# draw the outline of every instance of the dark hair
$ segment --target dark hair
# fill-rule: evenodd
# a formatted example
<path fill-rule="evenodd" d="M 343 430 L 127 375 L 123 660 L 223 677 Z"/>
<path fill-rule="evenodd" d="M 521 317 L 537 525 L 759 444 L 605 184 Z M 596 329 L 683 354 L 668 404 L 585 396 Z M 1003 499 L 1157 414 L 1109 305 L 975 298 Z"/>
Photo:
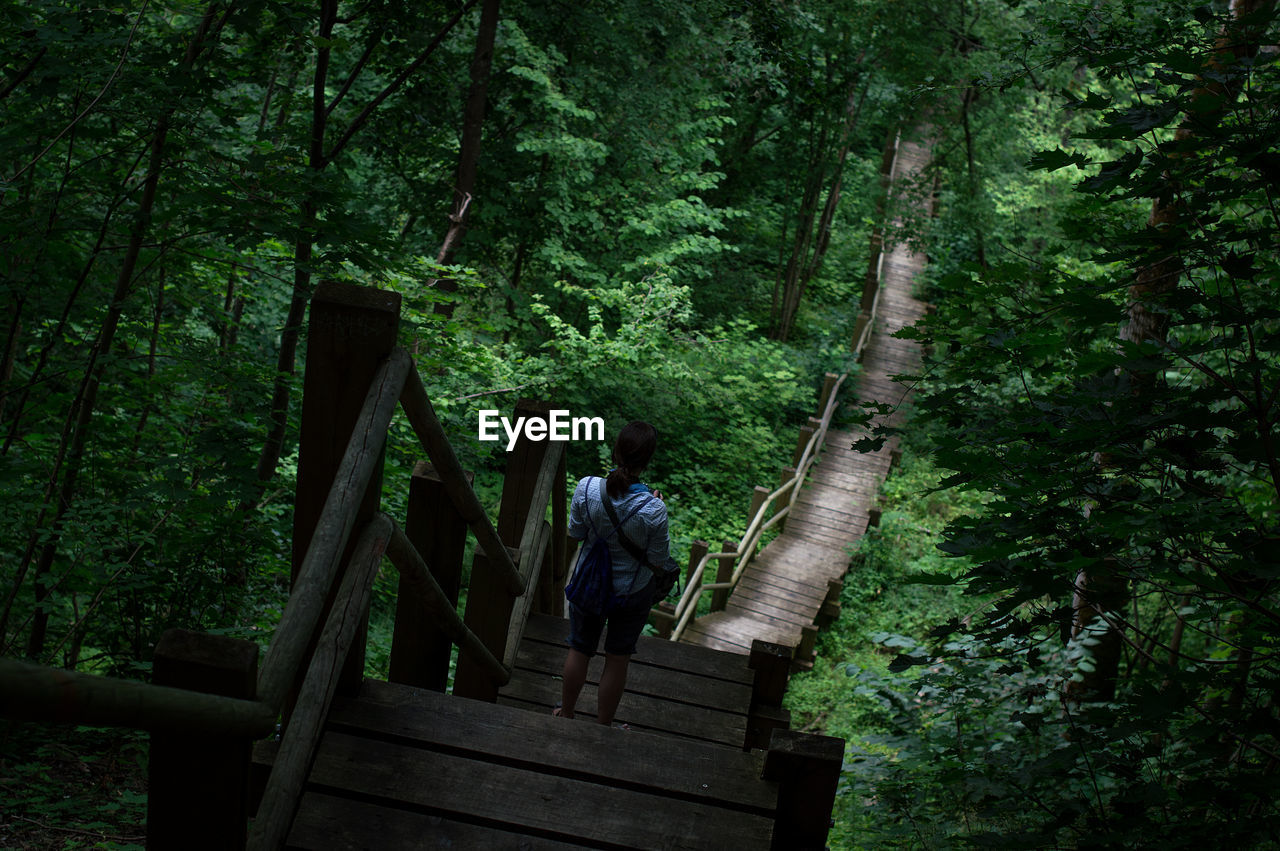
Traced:
<path fill-rule="evenodd" d="M 624 426 L 620 431 L 614 444 L 612 460 L 615 466 L 607 478 L 607 492 L 611 498 L 617 499 L 624 495 L 631 484 L 639 480 L 639 476 L 647 466 L 656 449 L 657 437 L 655 429 L 649 423 L 642 421 L 633 421 Z"/>

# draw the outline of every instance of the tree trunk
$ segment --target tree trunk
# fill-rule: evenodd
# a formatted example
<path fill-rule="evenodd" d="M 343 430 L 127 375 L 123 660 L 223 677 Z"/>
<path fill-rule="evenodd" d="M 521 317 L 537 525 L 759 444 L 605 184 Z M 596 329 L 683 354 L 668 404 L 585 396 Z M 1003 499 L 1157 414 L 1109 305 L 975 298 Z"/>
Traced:
<path fill-rule="evenodd" d="M 77 482 L 106 361 L 104 356 L 110 352 L 120 320 L 134 284 L 134 272 L 144 244 L 155 203 L 157 188 L 163 167 L 168 132 L 176 109 L 175 105 L 160 116 L 150 148 L 149 162 L 142 195 L 120 269 L 117 275 L 109 307 L 90 355 L 73 409 L 76 415 L 65 453 L 65 471 L 57 493 L 56 512 L 47 537 L 41 548 L 33 580 L 36 604 L 26 654 L 38 659 L 43 653 L 49 618 L 47 605 L 51 595 L 51 588 L 47 580 L 61 541 L 62 521 L 75 502 Z M 212 6 L 205 12 L 179 66 L 188 71 L 202 52 L 216 20 L 216 7 Z M 25 560 L 18 573 L 24 573 L 29 562 Z M 42 520 L 50 507 L 47 503 L 41 513 Z"/>
<path fill-rule="evenodd" d="M 300 206 L 299 235 L 295 244 L 295 271 L 292 297 L 281 337 L 269 414 L 270 430 L 262 448 L 256 468 L 257 484 L 253 497 L 241 503 L 237 510 L 247 516 L 259 503 L 269 481 L 274 477 L 287 434 L 289 404 L 300 334 L 311 293 L 312 271 L 311 267 L 318 221 L 317 194 L 308 192 Z M 325 99 L 330 57 L 329 43 L 337 20 L 337 0 L 323 0 L 319 30 L 320 39 L 313 85 L 312 120 L 308 166 L 316 183 L 324 168 L 336 159 L 382 103 L 402 86 L 421 67 L 476 0 L 468 0 L 440 30 L 422 52 L 373 98 L 352 121 L 326 154 L 324 145 L 329 109 Z"/>
<path fill-rule="evenodd" d="M 465 108 L 459 157 L 448 227 L 436 258 L 437 264 L 444 266 L 451 262 L 464 230 L 469 213 L 476 181 L 487 99 L 487 85 L 491 70 L 496 32 L 498 26 L 500 0 L 484 0 L 470 70 L 470 88 Z M 456 292 L 457 284 L 455 280 L 447 276 L 435 280 L 435 285 L 447 292 Z M 435 311 L 447 317 L 453 316 L 454 302 L 437 302 Z"/>
<path fill-rule="evenodd" d="M 298 233 L 294 247 L 294 277 L 290 304 L 281 334 L 268 417 L 270 427 L 256 466 L 257 487 L 252 498 L 239 506 L 238 511 L 247 516 L 259 503 L 268 483 L 274 476 L 288 431 L 288 413 L 298 345 L 310 292 L 312 272 L 311 264 L 316 234 L 315 192 L 309 191 L 300 204 Z M 328 115 L 326 93 L 331 53 L 330 43 L 337 18 L 337 0 L 322 0 L 317 37 L 318 44 L 312 94 L 312 117 L 309 138 L 308 170 L 311 175 L 309 183 L 316 185 L 327 163 L 324 149 Z M 234 584 L 243 584 L 243 570 L 237 570 L 230 579 Z"/>
<path fill-rule="evenodd" d="M 860 113 L 865 87 L 859 95 L 858 79 L 851 84 L 846 101 L 839 144 L 833 159 L 827 145 L 829 132 L 823 128 L 810 163 L 810 171 L 806 182 L 791 253 L 782 276 L 780 294 L 775 300 L 775 306 L 780 302 L 780 308 L 777 312 L 772 337 L 781 341 L 787 340 L 793 328 L 807 286 L 819 270 L 828 245 L 831 226 L 840 196 L 843 172 L 853 131 Z M 830 181 L 820 215 L 817 210 L 829 174 Z"/>
<path fill-rule="evenodd" d="M 1168 315 L 1159 304 L 1176 289 L 1183 269 L 1182 257 L 1172 254 L 1139 268 L 1128 292 L 1127 322 L 1118 335 L 1122 341 L 1138 344 L 1152 342 L 1162 346 L 1167 342 Z M 1123 611 L 1131 592 L 1128 576 L 1104 566 L 1110 562 L 1104 560 L 1103 566 L 1079 571 L 1073 597 L 1073 638 L 1086 632 L 1105 611 Z M 1069 682 L 1067 693 L 1072 700 L 1105 700 L 1115 693 L 1121 650 L 1125 640 L 1121 620 L 1116 617 L 1105 631 L 1099 631 L 1094 649 L 1095 667 L 1078 681 Z M 1254 34 L 1240 32 L 1240 20 L 1272 4 L 1275 0 L 1231 0 L 1231 17 L 1217 41 L 1217 51 L 1208 64 L 1212 70 L 1221 70 L 1224 60 L 1254 55 L 1260 47 Z M 1211 120 L 1221 109 L 1221 96 L 1228 93 L 1220 81 L 1207 79 L 1193 94 L 1193 107 L 1176 132 L 1175 139 L 1187 139 L 1194 135 L 1196 125 Z M 1164 193 L 1154 198 L 1147 228 L 1161 232 L 1177 226 L 1185 213 L 1178 182 L 1170 176 Z M 1130 372 L 1131 391 L 1143 405 L 1155 388 L 1158 375 L 1152 370 Z M 1194 105 L 1204 97 L 1214 97 L 1210 107 L 1200 110 Z"/>

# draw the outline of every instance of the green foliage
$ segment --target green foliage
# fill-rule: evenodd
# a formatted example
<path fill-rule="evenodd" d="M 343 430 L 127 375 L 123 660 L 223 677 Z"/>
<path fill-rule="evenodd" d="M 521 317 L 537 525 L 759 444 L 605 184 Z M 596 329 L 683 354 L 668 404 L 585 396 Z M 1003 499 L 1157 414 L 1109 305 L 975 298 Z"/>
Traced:
<path fill-rule="evenodd" d="M 4 822 L 0 824 L 0 840 L 6 848 L 111 849 L 115 851 L 141 851 L 145 846 L 147 736 L 137 732 L 79 728 L 64 730 L 27 723 L 0 721 L 0 788 L 5 800 Z"/>
<path fill-rule="evenodd" d="M 1265 178 L 1274 151 L 1277 82 L 1274 56 L 1233 59 L 1213 50 L 1224 21 L 1202 12 L 1118 14 L 1109 8 L 1063 12 L 1047 29 L 1070 56 L 1107 63 L 1097 79 L 1081 72 L 1062 103 L 1073 111 L 1078 136 L 1028 160 L 1038 176 L 1075 180 L 1075 196 L 1032 211 L 1051 225 L 994 264 L 948 263 L 932 293 L 938 313 L 913 334 L 936 347 L 919 404 L 950 484 L 986 496 L 983 510 L 949 523 L 940 546 L 971 564 L 958 584 L 987 604 L 969 624 L 945 623 L 929 638 L 894 639 L 902 666 L 926 666 L 909 685 L 860 668 L 855 676 L 873 694 L 895 693 L 904 720 L 890 738 L 873 741 L 850 775 L 850 791 L 867 805 L 859 830 L 893 830 L 884 841 L 1017 847 L 1261 844 L 1275 841 L 1274 791 L 1275 457 L 1265 436 L 1272 430 L 1279 355 L 1274 344 L 1276 268 L 1268 251 L 1278 226 Z M 1076 583 L 1085 580 L 1104 620 L 1071 640 Z M 1101 675 L 1114 677 L 1115 698 L 1090 701 L 1079 688 Z M 1100 648 L 1121 639 L 1119 670 L 1107 675 Z M 1122 328 L 1143 318 L 1135 303 L 1159 316 L 1139 338 Z M 927 710 L 904 699 L 912 693 L 930 698 Z M 1155 198 L 1159 228 L 1146 224 Z M 1011 195 L 1010 214 L 1029 203 Z M 944 223 L 933 238 L 955 238 Z M 1176 286 L 1152 286 L 1153 274 Z"/>

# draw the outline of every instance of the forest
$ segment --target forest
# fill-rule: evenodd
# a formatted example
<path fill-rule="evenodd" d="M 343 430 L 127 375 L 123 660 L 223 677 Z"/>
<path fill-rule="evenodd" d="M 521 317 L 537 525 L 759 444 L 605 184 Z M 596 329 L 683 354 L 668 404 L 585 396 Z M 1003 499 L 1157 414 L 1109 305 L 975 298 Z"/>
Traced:
<path fill-rule="evenodd" d="M 506 443 L 476 440 L 480 410 L 509 414 L 524 396 L 618 427 L 641 416 L 657 426 L 661 445 L 648 478 L 666 495 L 675 554 L 741 533 L 753 486 L 774 481 L 826 372 L 858 371 L 849 346 L 874 234 L 912 244 L 929 258 L 917 291 L 931 311 L 908 335 L 927 353 L 900 438 L 904 460 L 882 492 L 883 519 L 852 554 L 840 620 L 821 634 L 814 671 L 795 676 L 787 699 L 799 727 L 848 739 L 830 848 L 1280 847 L 1280 259 L 1280 33 L 1271 0 L 756 0 L 551 2 L 500 0 L 211 0 L 102 4 L 4 0 L 0 23 L 0 655 L 91 673 L 146 680 L 159 634 L 176 626 L 268 643 L 287 595 L 307 304 L 321 280 L 392 289 L 404 299 L 400 333 L 485 507 L 497 513 Z M 146 736 L 141 733 L 0 724 L 0 845 L 24 848 L 142 847 Z M 927 144 L 932 158 L 921 179 L 888 195 L 880 174 L 885 149 L 901 136 Z M 397 584 L 390 574 L 375 584 L 367 673 L 384 677 Z M 570 480 L 608 468 L 608 442 L 578 441 L 568 446 Z M 407 441 L 392 441 L 385 464 L 406 471 L 418 460 Z M 384 507 L 402 517 L 404 489 L 386 488 Z"/>

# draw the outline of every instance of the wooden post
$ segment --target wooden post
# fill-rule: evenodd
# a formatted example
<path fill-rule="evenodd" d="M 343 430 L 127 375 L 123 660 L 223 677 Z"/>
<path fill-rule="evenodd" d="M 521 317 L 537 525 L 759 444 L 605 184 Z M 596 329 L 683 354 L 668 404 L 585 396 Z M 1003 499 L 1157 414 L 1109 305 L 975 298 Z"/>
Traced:
<path fill-rule="evenodd" d="M 757 639 L 753 641 L 747 666 L 754 671 L 751 701 L 743 750 L 766 748 L 773 730 L 790 728 L 790 713 L 782 705 L 788 682 L 792 653 L 791 648 Z"/>
<path fill-rule="evenodd" d="M 818 407 L 817 409 L 820 417 L 824 414 L 839 376 L 828 371 L 824 376 L 823 386 L 820 393 Z"/>
<path fill-rule="evenodd" d="M 499 660 L 504 658 L 515 600 L 484 553 L 477 551 L 473 565 L 464 622 Z M 501 540 L 510 550 L 518 547 L 533 496 L 538 473 L 549 444 L 547 440 L 535 441 L 527 439 L 523 432 L 508 454 L 498 521 L 496 529 Z M 493 702 L 497 700 L 498 687 L 468 653 L 460 652 L 455 677 L 454 694 Z M 512 421 L 520 419 L 549 421 L 549 403 L 521 399 L 516 406 Z M 537 594 L 535 587 L 525 592 Z"/>
<path fill-rule="evenodd" d="M 562 454 L 559 462 L 552 497 L 552 530 L 550 538 L 550 551 L 540 574 L 537 594 L 532 611 L 536 613 L 564 617 L 564 589 L 568 574 L 568 561 L 572 540 L 567 535 L 567 502 L 566 495 L 567 483 L 566 456 Z"/>
<path fill-rule="evenodd" d="M 769 489 L 758 485 L 754 487 L 748 515 L 748 524 L 755 517 L 767 499 L 770 493 Z M 762 523 L 766 520 L 762 518 Z"/>
<path fill-rule="evenodd" d="M 809 441 L 816 430 L 811 422 L 800 428 L 799 433 L 791 462 L 793 468 L 798 466 Z"/>
<path fill-rule="evenodd" d="M 798 483 L 791 488 L 779 494 L 775 509 L 775 513 L 788 505 L 794 489 L 803 483 Z M 778 486 L 781 486 L 795 476 L 797 471 L 794 466 L 783 466 L 780 470 Z M 785 530 L 787 519 L 785 517 L 775 525 L 780 535 Z"/>
<path fill-rule="evenodd" d="M 416 464 L 410 481 L 405 534 L 430 568 L 432 575 L 455 608 L 458 601 L 467 531 L 467 524 L 448 496 L 441 478 L 429 462 L 421 461 Z M 422 602 L 411 590 L 411 582 L 401 574 L 389 666 L 388 681 L 445 692 L 453 642 L 436 624 Z M 468 473 L 467 482 L 469 487 L 474 477 Z"/>
<path fill-rule="evenodd" d="M 716 560 L 717 567 L 716 574 L 716 583 L 727 582 L 732 578 L 734 559 L 723 558 Z M 717 589 L 712 592 L 711 611 L 723 611 L 726 606 L 730 591 L 726 589 Z M 727 553 L 736 553 L 737 549 L 736 543 L 731 541 L 723 541 L 722 552 Z"/>
<path fill-rule="evenodd" d="M 686 589 L 692 581 L 693 574 L 698 564 L 707 553 L 709 549 L 708 542 L 701 540 L 696 540 L 691 543 L 689 558 L 685 575 L 685 584 Z"/>
<path fill-rule="evenodd" d="M 749 520 L 755 516 L 767 499 L 770 493 L 770 489 L 758 485 L 754 487 L 748 515 Z"/>
<path fill-rule="evenodd" d="M 824 629 L 838 618 L 841 608 L 840 598 L 844 582 L 840 579 L 830 579 L 828 583 L 828 590 L 818 614 L 815 618 L 815 625 Z"/>
<path fill-rule="evenodd" d="M 845 740 L 837 738 L 803 733 L 777 728 L 772 732 L 763 769 L 764 780 L 778 783 L 778 800 L 771 849 L 825 849 L 844 754 Z"/>
<path fill-rule="evenodd" d="M 378 366 L 388 357 L 396 345 L 401 297 L 395 293 L 326 280 L 319 285 L 311 302 L 303 392 L 293 528 L 293 577 L 295 581 L 323 508 L 328 493 Z M 362 682 L 367 628 L 360 629 L 345 664 L 340 688 L 348 693 L 357 689 Z M 382 467 L 380 462 L 366 491 L 354 528 L 358 530 L 380 507 Z M 341 583 L 341 569 L 335 579 L 325 611 L 332 606 L 332 595 Z M 339 561 L 344 566 L 350 561 L 353 539 Z"/>
<path fill-rule="evenodd" d="M 241 849 L 245 847 L 249 812 L 249 774 L 252 740 L 245 737 L 156 732 L 151 735 L 148 772 L 147 847 L 153 849 Z M 253 642 L 171 628 L 162 635 L 154 654 L 153 683 L 243 699 L 255 699 L 259 649 Z"/>
<path fill-rule="evenodd" d="M 665 640 L 669 640 L 674 630 L 675 622 L 675 604 L 668 600 L 661 600 L 651 611 L 649 621 L 655 628 L 659 637 Z"/>
<path fill-rule="evenodd" d="M 867 529 L 874 528 L 879 526 L 882 518 L 882 509 L 878 507 L 869 508 L 868 515 Z"/>
<path fill-rule="evenodd" d="M 805 669 L 811 668 L 814 660 L 814 650 L 818 629 L 815 625 L 808 624 L 801 627 L 802 638 L 795 652 L 794 664 L 796 668 Z"/>

